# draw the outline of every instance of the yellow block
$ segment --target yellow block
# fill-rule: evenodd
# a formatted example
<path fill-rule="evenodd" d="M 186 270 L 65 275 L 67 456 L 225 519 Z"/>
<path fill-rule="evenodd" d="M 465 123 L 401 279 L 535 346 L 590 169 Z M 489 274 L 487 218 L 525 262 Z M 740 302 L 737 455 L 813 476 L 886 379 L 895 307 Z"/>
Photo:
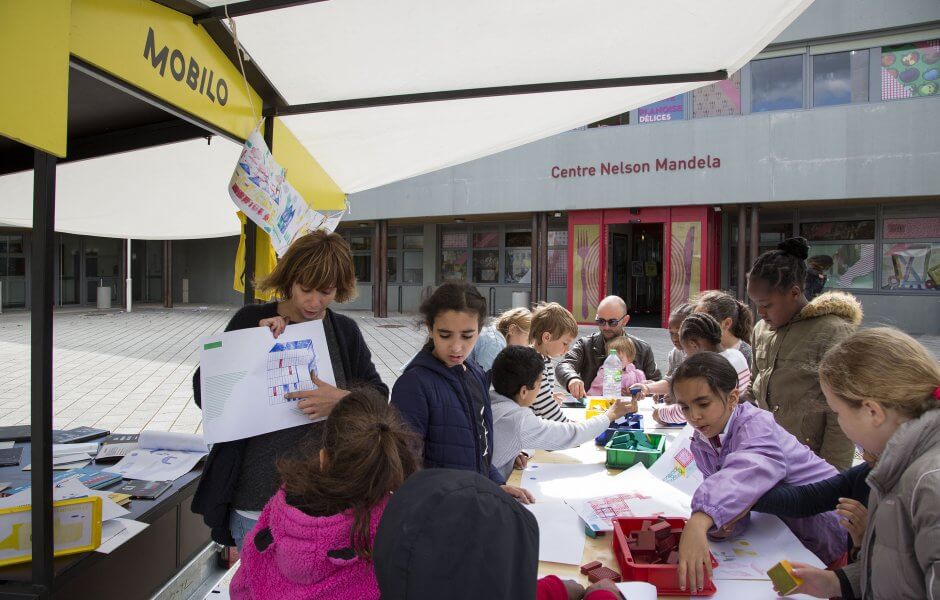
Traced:
<path fill-rule="evenodd" d="M 254 281 L 260 281 L 273 270 L 277 263 L 277 257 L 268 235 L 259 228 L 256 232 L 255 272 Z M 243 278 L 245 261 L 245 248 L 246 242 L 244 230 L 248 218 L 240 211 L 238 215 L 242 229 L 236 254 L 235 263 L 233 289 L 239 292 L 244 292 Z M 269 301 L 274 298 L 274 294 L 261 294 L 255 290 L 255 299 Z"/>
<path fill-rule="evenodd" d="M 44 0 L 40 1 L 0 0 L 0 71 L 3 77 L 2 91 L 0 95 L 0 134 L 57 156 L 65 157 L 67 139 L 70 0 Z"/>
<path fill-rule="evenodd" d="M 71 52 L 83 60 L 150 94 L 243 140 L 258 125 L 251 108 L 252 101 L 259 121 L 262 105 L 261 99 L 253 90 L 249 91 L 238 67 L 229 60 L 204 29 L 194 24 L 191 17 L 148 0 L 73 0 L 71 27 Z"/>

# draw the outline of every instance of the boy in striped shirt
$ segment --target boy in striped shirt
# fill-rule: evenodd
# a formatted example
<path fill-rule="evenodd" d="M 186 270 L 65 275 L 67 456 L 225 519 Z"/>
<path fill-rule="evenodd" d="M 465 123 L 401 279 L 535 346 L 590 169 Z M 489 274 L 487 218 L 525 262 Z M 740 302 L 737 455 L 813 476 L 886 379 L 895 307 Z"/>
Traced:
<path fill-rule="evenodd" d="M 565 354 L 572 342 L 578 336 L 578 326 L 572 314 L 558 303 L 539 303 L 533 314 L 529 333 L 532 346 L 542 357 L 544 364 L 543 374 L 538 394 L 531 408 L 539 417 L 553 421 L 564 422 L 568 421 L 554 398 L 553 387 L 555 380 L 555 366 L 553 360 Z"/>

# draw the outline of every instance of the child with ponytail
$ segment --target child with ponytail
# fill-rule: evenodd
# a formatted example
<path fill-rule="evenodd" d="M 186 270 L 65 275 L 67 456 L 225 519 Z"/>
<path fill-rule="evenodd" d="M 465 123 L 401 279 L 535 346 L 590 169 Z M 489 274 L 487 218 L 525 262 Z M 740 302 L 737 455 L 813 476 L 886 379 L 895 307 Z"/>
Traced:
<path fill-rule="evenodd" d="M 239 600 L 274 598 L 282 600 L 355 598 L 365 600 L 378 600 L 379 594 L 372 562 L 372 547 L 379 522 L 389 498 L 420 465 L 420 441 L 404 424 L 396 411 L 381 395 L 365 388 L 349 394 L 335 406 L 324 425 L 321 443 L 277 464 L 284 485 L 265 506 L 257 525 L 244 538 L 240 567 L 230 586 L 231 598 Z"/>
<path fill-rule="evenodd" d="M 830 409 L 837 415 L 838 423 L 850 440 L 876 459 L 869 476 L 868 524 L 861 541 L 858 561 L 834 572 L 794 563 L 794 573 L 804 581 L 795 591 L 822 598 L 838 596 L 846 599 L 867 598 L 940 598 L 940 409 L 940 365 L 930 351 L 908 335 L 892 328 L 883 327 L 861 330 L 834 347 L 823 357 L 819 369 L 821 386 Z M 884 368 L 889 368 L 894 375 L 886 384 Z"/>
<path fill-rule="evenodd" d="M 694 312 L 704 312 L 713 317 L 720 325 L 722 334 L 721 345 L 723 349 L 734 349 L 740 351 L 744 357 L 749 367 L 752 362 L 752 349 L 748 342 L 751 338 L 753 326 L 753 314 L 746 304 L 738 300 L 725 291 L 717 290 L 709 290 L 699 297 L 694 308 Z"/>

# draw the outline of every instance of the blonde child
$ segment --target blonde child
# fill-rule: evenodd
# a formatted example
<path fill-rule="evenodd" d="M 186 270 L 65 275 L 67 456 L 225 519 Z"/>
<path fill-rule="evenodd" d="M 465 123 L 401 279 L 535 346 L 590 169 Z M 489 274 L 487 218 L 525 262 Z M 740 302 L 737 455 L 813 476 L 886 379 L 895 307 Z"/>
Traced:
<path fill-rule="evenodd" d="M 508 346 L 517 345 L 528 345 L 532 314 L 528 308 L 522 307 L 512 309 L 502 313 L 491 326 L 485 326 L 481 331 L 477 342 L 468 359 L 475 361 L 485 371 L 489 372 L 492 368 L 493 362 L 496 356 L 500 351 Z"/>
<path fill-rule="evenodd" d="M 753 327 L 753 314 L 746 304 L 738 300 L 726 292 L 719 290 L 712 290 L 704 293 L 697 301 L 694 307 L 694 312 L 705 312 L 717 320 L 720 326 L 722 334 L 721 345 L 723 349 L 734 349 L 740 351 L 744 357 L 749 367 L 752 363 L 752 349 L 746 340 L 750 339 Z"/>
<path fill-rule="evenodd" d="M 537 398 L 531 407 L 535 414 L 545 419 L 562 422 L 569 421 L 560 409 L 553 395 L 553 386 L 555 379 L 555 366 L 552 360 L 564 355 L 572 342 L 578 334 L 578 326 L 572 314 L 558 303 L 540 303 L 533 314 L 529 333 L 532 346 L 542 357 L 544 364 L 543 375 Z"/>
<path fill-rule="evenodd" d="M 632 340 L 625 336 L 620 336 L 609 341 L 606 346 L 607 352 L 616 351 L 622 365 L 621 385 L 622 395 L 630 396 L 630 387 L 646 380 L 644 373 L 633 364 L 636 354 L 636 348 Z M 604 368 L 602 364 L 596 376 L 589 389 L 588 395 L 593 396 L 603 395 L 604 373 Z"/>
<path fill-rule="evenodd" d="M 371 390 L 358 390 L 341 399 L 325 421 L 321 442 L 292 458 L 279 460 L 278 467 L 284 485 L 265 506 L 257 523 L 244 539 L 240 567 L 230 586 L 230 596 L 237 600 L 250 600 L 276 597 L 285 600 L 308 598 L 378 600 L 379 593 L 372 562 L 372 548 L 379 522 L 389 498 L 419 466 L 419 439 L 405 427 L 394 408 L 390 407 L 383 396 Z"/>
<path fill-rule="evenodd" d="M 684 303 L 672 310 L 669 317 L 668 326 L 670 337 L 674 347 L 671 349 L 667 358 L 667 370 L 665 380 L 670 380 L 672 375 L 681 363 L 686 357 L 685 353 L 680 342 L 679 333 L 682 323 L 688 315 L 693 312 L 693 305 L 688 303 Z"/>
<path fill-rule="evenodd" d="M 704 479 L 693 495 L 691 516 L 680 538 L 678 572 L 680 588 L 684 590 L 703 589 L 705 573 L 712 574 L 708 540 L 710 536 L 738 536 L 748 524 L 748 510 L 769 490 L 779 483 L 802 485 L 825 480 L 835 475 L 836 470 L 776 423 L 771 413 L 739 400 L 738 375 L 730 363 L 716 352 L 701 352 L 688 357 L 673 375 L 670 392 L 695 430 L 690 448 Z M 786 518 L 782 519 L 800 541 L 827 565 L 843 558 L 848 548 L 848 542 L 835 513 L 829 512 L 806 518 Z"/>
<path fill-rule="evenodd" d="M 868 524 L 862 539 L 858 561 L 834 572 L 794 563 L 794 572 L 805 582 L 794 591 L 818 597 L 869 598 L 940 598 L 940 428 L 940 365 L 927 349 L 911 337 L 893 328 L 874 328 L 856 332 L 826 353 L 819 366 L 820 383 L 829 408 L 836 413 L 840 427 L 855 444 L 877 458 L 869 476 Z M 885 368 L 894 374 L 886 383 Z"/>

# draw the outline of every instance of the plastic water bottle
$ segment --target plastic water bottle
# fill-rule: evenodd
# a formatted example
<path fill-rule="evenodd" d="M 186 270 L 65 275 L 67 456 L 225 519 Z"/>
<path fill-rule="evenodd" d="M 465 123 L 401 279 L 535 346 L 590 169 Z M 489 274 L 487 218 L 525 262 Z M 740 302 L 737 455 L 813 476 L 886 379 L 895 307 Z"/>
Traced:
<path fill-rule="evenodd" d="M 622 364 L 615 350 L 612 350 L 606 359 L 603 364 L 604 373 L 603 394 L 604 398 L 621 398 Z"/>

